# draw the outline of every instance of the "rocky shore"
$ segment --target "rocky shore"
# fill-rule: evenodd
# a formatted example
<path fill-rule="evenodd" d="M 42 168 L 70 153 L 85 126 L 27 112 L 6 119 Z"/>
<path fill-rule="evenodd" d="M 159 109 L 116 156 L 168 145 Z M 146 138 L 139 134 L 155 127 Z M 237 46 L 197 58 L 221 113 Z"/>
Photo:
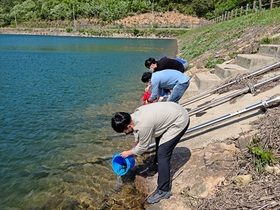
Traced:
<path fill-rule="evenodd" d="M 120 38 L 145 38 L 156 39 L 159 37 L 153 36 L 135 36 L 131 34 L 127 33 L 113 33 L 113 34 L 109 36 L 101 35 L 100 36 L 87 34 L 81 33 L 77 31 L 75 32 L 66 32 L 66 30 L 62 28 L 50 28 L 46 29 L 42 28 L 0 28 L 0 34 L 9 34 L 28 35 L 33 35 L 52 36 L 60 36 L 79 37 L 101 37 Z M 163 38 L 172 38 L 170 37 L 160 37 Z"/>

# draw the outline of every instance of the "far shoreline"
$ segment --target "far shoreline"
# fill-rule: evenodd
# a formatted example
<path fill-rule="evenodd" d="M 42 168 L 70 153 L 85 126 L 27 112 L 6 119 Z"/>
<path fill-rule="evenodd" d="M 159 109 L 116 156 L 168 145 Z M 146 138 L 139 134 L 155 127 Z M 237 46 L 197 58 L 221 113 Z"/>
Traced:
<path fill-rule="evenodd" d="M 174 37 L 169 37 L 161 36 L 159 37 L 154 35 L 148 36 L 135 36 L 131 34 L 127 33 L 113 33 L 112 36 L 98 35 L 83 34 L 79 32 L 66 32 L 65 29 L 58 29 L 60 28 L 54 29 L 32 28 L 33 29 L 27 28 L 0 28 L 0 34 L 5 35 L 33 35 L 50 36 L 54 36 L 75 37 L 82 37 L 103 38 L 119 38 L 148 39 L 173 39 L 178 40 Z"/>

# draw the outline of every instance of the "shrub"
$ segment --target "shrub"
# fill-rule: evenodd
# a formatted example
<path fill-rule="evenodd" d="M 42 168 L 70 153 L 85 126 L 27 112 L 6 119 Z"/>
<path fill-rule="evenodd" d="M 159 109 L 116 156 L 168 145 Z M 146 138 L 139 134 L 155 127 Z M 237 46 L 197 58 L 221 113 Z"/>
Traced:
<path fill-rule="evenodd" d="M 272 152 L 268 150 L 263 149 L 259 144 L 259 142 L 262 140 L 260 139 L 254 139 L 252 143 L 251 143 L 247 146 L 251 155 L 252 155 L 252 160 L 255 167 L 258 172 L 263 172 L 266 165 L 270 164 L 271 163 L 275 163 L 276 161 L 276 160 Z"/>
<path fill-rule="evenodd" d="M 215 64 L 220 64 L 224 62 L 221 58 L 217 58 L 215 59 L 211 58 L 207 58 L 205 65 L 206 68 L 213 68 L 217 65 Z"/>
<path fill-rule="evenodd" d="M 69 33 L 71 33 L 73 30 L 73 28 L 66 28 L 66 32 Z"/>

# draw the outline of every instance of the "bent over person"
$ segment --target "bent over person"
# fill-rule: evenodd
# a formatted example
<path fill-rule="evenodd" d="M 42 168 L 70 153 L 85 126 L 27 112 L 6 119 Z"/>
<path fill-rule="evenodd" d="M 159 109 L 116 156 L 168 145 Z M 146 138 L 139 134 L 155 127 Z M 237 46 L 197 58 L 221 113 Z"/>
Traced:
<path fill-rule="evenodd" d="M 181 62 L 176 59 L 169 58 L 165 57 L 161 58 L 161 59 L 156 61 L 154 58 L 148 58 L 145 62 L 146 69 L 147 68 L 154 70 L 152 71 L 155 72 L 167 69 L 172 69 L 177 70 L 183 73 L 185 71 L 185 67 L 184 66 Z"/>
<path fill-rule="evenodd" d="M 148 197 L 147 202 L 150 203 L 154 203 L 158 202 L 162 199 L 167 199 L 171 196 L 170 169 L 170 162 L 173 151 L 180 139 L 185 133 L 189 125 L 189 114 L 183 107 L 176 103 L 170 102 L 165 102 L 163 103 L 157 103 L 139 107 L 131 114 L 124 112 L 116 112 L 111 120 L 111 125 L 114 130 L 119 133 L 126 133 L 124 134 L 134 133 L 135 139 L 135 143 L 132 149 L 121 152 L 121 155 L 124 159 L 130 155 L 140 155 L 149 149 L 149 146 L 155 137 L 156 147 L 155 163 L 158 167 L 158 177 L 156 190 Z"/>
<path fill-rule="evenodd" d="M 149 72 L 144 72 L 141 79 L 143 83 L 147 83 L 151 86 L 152 90 L 150 98 L 147 101 L 147 103 L 151 103 L 155 101 L 158 101 L 158 99 L 163 89 L 172 89 L 172 90 L 171 94 L 167 101 L 170 101 L 178 103 L 178 102 L 181 98 L 189 86 L 190 82 L 190 77 L 181 72 L 170 69 L 166 69 L 168 70 L 164 70 L 153 73 Z"/>
<path fill-rule="evenodd" d="M 176 58 L 171 59 L 171 58 L 164 57 L 157 61 L 153 58 L 149 58 L 145 61 L 145 65 L 148 69 L 152 70 L 153 73 L 156 72 L 163 70 L 170 69 L 177 70 L 180 72 L 184 73 L 184 72 L 188 67 L 188 63 L 182 59 Z M 167 94 L 170 92 L 169 89 L 164 89 L 164 91 L 163 93 Z M 150 84 L 145 90 L 146 92 L 149 91 L 150 87 Z"/>

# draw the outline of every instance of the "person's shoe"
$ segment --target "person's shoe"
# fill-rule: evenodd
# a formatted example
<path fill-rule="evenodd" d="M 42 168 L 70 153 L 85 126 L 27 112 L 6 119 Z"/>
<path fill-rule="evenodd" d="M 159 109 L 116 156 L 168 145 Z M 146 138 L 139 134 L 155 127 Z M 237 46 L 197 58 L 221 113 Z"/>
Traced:
<path fill-rule="evenodd" d="M 164 191 L 157 189 L 148 197 L 147 202 L 150 204 L 156 203 L 163 199 L 167 199 L 172 195 L 171 191 Z"/>

